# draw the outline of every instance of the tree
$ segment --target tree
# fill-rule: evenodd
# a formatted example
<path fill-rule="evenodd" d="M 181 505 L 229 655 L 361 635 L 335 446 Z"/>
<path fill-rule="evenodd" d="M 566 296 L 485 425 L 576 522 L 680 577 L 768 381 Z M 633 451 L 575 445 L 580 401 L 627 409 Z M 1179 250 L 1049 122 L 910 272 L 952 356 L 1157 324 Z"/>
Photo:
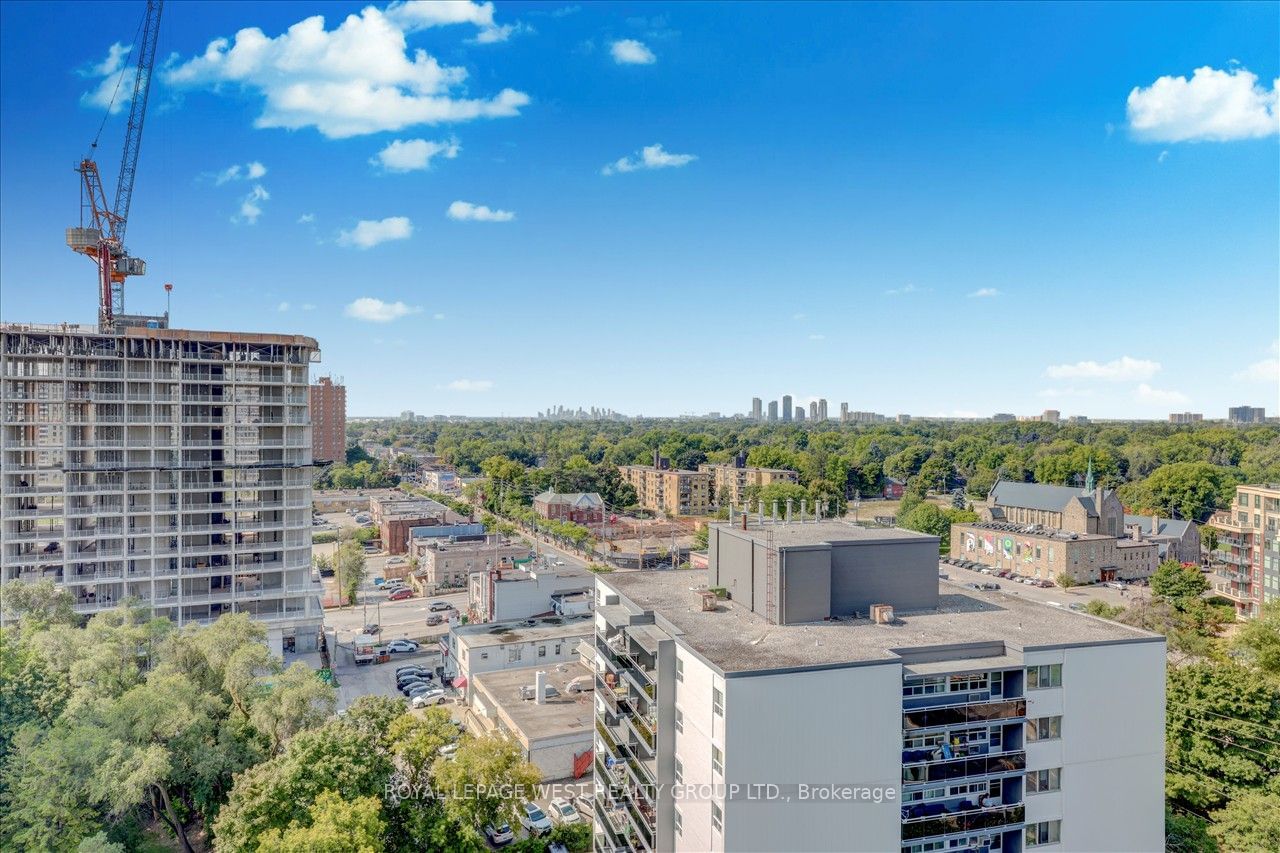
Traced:
<path fill-rule="evenodd" d="M 1152 594 L 1168 599 L 1175 607 L 1182 609 L 1181 605 L 1189 599 L 1197 598 L 1211 587 L 1199 569 L 1193 566 L 1185 567 L 1175 559 L 1162 562 L 1151 576 L 1149 581 Z"/>
<path fill-rule="evenodd" d="M 1213 813 L 1213 821 L 1208 830 L 1225 851 L 1271 851 L 1280 850 L 1280 795 L 1274 792 L 1246 791 L 1232 798 L 1226 807 Z"/>
<path fill-rule="evenodd" d="M 694 550 L 704 550 L 708 548 L 709 544 L 709 525 L 705 523 L 699 525 L 693 536 L 692 546 Z"/>
<path fill-rule="evenodd" d="M 364 734 L 341 720 L 332 720 L 318 728 L 302 732 L 287 743 L 283 753 L 248 769 L 237 777 L 228 799 L 213 825 L 219 853 L 237 853 L 257 850 L 259 838 L 271 830 L 287 831 L 293 823 L 308 825 L 311 808 L 321 793 L 329 790 L 349 799 L 381 796 L 393 767 L 384 750 Z"/>
<path fill-rule="evenodd" d="M 1218 530 L 1212 526 L 1206 525 L 1200 528 L 1201 545 L 1204 552 L 1211 553 L 1217 550 L 1219 542 Z"/>
<path fill-rule="evenodd" d="M 294 820 L 287 829 L 272 828 L 263 833 L 257 849 L 260 853 L 379 853 L 384 849 L 383 838 L 386 827 L 381 815 L 381 804 L 377 798 L 369 796 L 346 800 L 336 791 L 322 791 L 308 810 L 307 824 Z"/>
<path fill-rule="evenodd" d="M 1280 679 L 1280 601 L 1273 600 L 1264 604 L 1258 617 L 1245 623 L 1241 628 L 1234 641 L 1233 648 L 1242 654 L 1245 659 L 1272 678 Z"/>
<path fill-rule="evenodd" d="M 458 733 L 447 710 L 439 706 L 432 706 L 419 716 L 403 714 L 393 722 L 388 732 L 392 753 L 396 756 L 410 783 L 416 786 L 428 781 L 432 764 L 439 755 L 440 749 L 457 738 Z"/>
<path fill-rule="evenodd" d="M 433 770 L 438 790 L 445 793 L 444 811 L 454 823 L 475 833 L 474 828 L 491 823 L 516 822 L 522 801 L 533 799 L 541 774 L 537 767 L 525 761 L 517 745 L 509 740 L 487 737 L 463 740 L 452 760 L 437 758 Z"/>
<path fill-rule="evenodd" d="M 1114 620 L 1124 612 L 1125 608 L 1115 605 L 1111 605 L 1103 601 L 1096 599 L 1092 599 L 1086 604 L 1084 609 L 1086 613 L 1103 618 Z"/>
<path fill-rule="evenodd" d="M 794 483 L 779 482 L 769 484 L 758 489 L 756 496 L 750 502 L 752 511 L 757 509 L 760 501 L 763 501 L 766 515 L 771 514 L 776 501 L 779 516 L 785 518 L 788 498 L 792 501 L 794 513 L 799 513 L 801 509 L 801 500 L 805 501 L 811 514 L 815 508 L 815 502 L 804 487 Z"/>
<path fill-rule="evenodd" d="M 1128 483 L 1120 487 L 1120 496 L 1126 505 L 1142 513 L 1158 512 L 1169 516 L 1198 521 L 1203 520 L 1216 509 L 1229 504 L 1236 485 L 1244 479 L 1237 469 L 1201 462 L 1177 462 L 1160 466 L 1145 480 Z"/>
<path fill-rule="evenodd" d="M 286 669 L 279 664 L 278 659 L 272 659 L 274 664 L 266 675 L 259 677 L 258 682 L 263 689 L 255 692 L 249 711 L 249 719 L 254 728 L 267 738 L 271 752 L 277 752 L 288 739 L 304 729 L 315 727 L 332 716 L 336 701 L 336 691 L 331 685 L 319 679 L 314 671 L 305 663 L 296 662 Z"/>
<path fill-rule="evenodd" d="M 1280 767 L 1280 744 L 1271 735 L 1280 725 L 1280 694 L 1274 684 L 1258 678 L 1250 668 L 1234 663 L 1196 663 L 1168 668 L 1166 700 L 1166 792 L 1171 804 L 1200 812 L 1223 807 L 1238 792 L 1265 788 L 1280 794 L 1275 768 Z"/>
<path fill-rule="evenodd" d="M 31 583 L 15 581 L 6 582 L 0 590 L 0 611 L 6 619 L 17 619 L 31 622 L 34 629 L 56 624 L 74 625 L 79 622 L 74 610 L 74 598 L 66 588 L 54 584 L 52 580 L 46 579 Z"/>
<path fill-rule="evenodd" d="M 363 548 L 358 542 L 348 541 L 340 545 L 334 557 L 335 571 L 339 579 L 340 593 L 350 604 L 355 604 L 358 590 L 363 583 L 366 575 L 366 562 Z"/>

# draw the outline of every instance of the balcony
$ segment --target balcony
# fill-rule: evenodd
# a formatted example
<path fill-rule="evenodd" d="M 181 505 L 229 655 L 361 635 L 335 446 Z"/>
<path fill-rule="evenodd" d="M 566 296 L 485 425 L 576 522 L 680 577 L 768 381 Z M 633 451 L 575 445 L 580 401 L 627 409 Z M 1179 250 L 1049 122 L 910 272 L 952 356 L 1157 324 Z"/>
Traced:
<path fill-rule="evenodd" d="M 1251 587 L 1247 586 L 1243 587 L 1237 587 L 1230 584 L 1213 584 L 1214 593 L 1229 599 L 1235 602 L 1245 604 L 1252 604 L 1254 599 L 1251 593 Z"/>
<path fill-rule="evenodd" d="M 979 723 L 984 721 L 1015 720 L 1026 716 L 1026 704 L 1025 699 L 1012 699 L 976 703 L 936 709 L 910 711 L 903 714 L 903 731 L 929 728 L 953 726 L 969 723 Z"/>
<path fill-rule="evenodd" d="M 953 759 L 930 763 L 914 764 L 903 768 L 903 785 L 913 785 L 958 779 L 979 777 L 1019 772 L 1026 768 L 1025 752 L 1015 751 L 995 755 Z"/>
<path fill-rule="evenodd" d="M 610 849 L 631 851 L 635 849 L 631 843 L 632 828 L 626 816 L 625 807 L 615 802 L 605 802 L 603 797 L 597 797 L 595 804 L 595 826 L 603 827 L 610 844 Z"/>
<path fill-rule="evenodd" d="M 980 830 L 1018 826 L 1023 823 L 1025 818 L 1025 811 L 1022 805 L 979 811 L 958 815 L 946 815 L 916 822 L 904 823 L 902 827 L 902 840 L 906 841 Z"/>

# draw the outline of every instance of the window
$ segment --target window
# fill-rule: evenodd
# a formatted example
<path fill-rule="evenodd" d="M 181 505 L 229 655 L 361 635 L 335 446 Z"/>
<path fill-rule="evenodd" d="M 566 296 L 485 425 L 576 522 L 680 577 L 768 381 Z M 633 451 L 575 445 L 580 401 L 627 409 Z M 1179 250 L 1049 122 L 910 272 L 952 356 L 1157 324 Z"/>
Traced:
<path fill-rule="evenodd" d="M 722 832 L 723 822 L 723 817 L 722 810 L 718 804 L 713 802 L 711 805 L 711 818 L 713 829 L 718 832 Z"/>
<path fill-rule="evenodd" d="M 513 647 L 509 649 L 509 662 L 516 662 L 521 660 L 523 651 L 521 647 Z"/>
<path fill-rule="evenodd" d="M 675 677 L 677 681 L 683 681 L 684 671 L 683 662 L 682 658 L 677 657 L 675 663 Z"/>
<path fill-rule="evenodd" d="M 1026 775 L 1027 794 L 1060 790 L 1060 768 L 1029 772 Z"/>
<path fill-rule="evenodd" d="M 562 648 L 561 644 L 556 644 L 554 648 L 554 655 L 557 657 L 561 656 L 562 652 Z"/>
<path fill-rule="evenodd" d="M 680 810 L 677 808 L 673 810 L 673 823 L 676 836 L 682 835 L 682 816 Z"/>
<path fill-rule="evenodd" d="M 1060 687 L 1062 683 L 1061 664 L 1051 664 L 1034 667 L 1027 667 L 1026 672 L 1028 689 Z"/>
<path fill-rule="evenodd" d="M 679 757 L 674 758 L 673 773 L 673 780 L 676 785 L 683 785 L 683 764 Z"/>
<path fill-rule="evenodd" d="M 712 706 L 713 714 L 717 716 L 723 717 L 724 713 L 723 700 L 723 692 L 718 688 L 713 687 L 712 696 Z"/>
<path fill-rule="evenodd" d="M 1032 824 L 1025 826 L 1025 846 L 1030 847 L 1042 845 L 1055 844 L 1060 841 L 1061 820 L 1053 820 Z"/>
<path fill-rule="evenodd" d="M 674 710 L 674 728 L 676 732 L 681 733 L 683 732 L 683 712 L 678 706 Z"/>
<path fill-rule="evenodd" d="M 1027 741 L 1057 740 L 1061 738 L 1061 725 L 1062 717 L 1058 715 L 1028 720 L 1025 725 L 1025 735 Z"/>
<path fill-rule="evenodd" d="M 713 773 L 723 776 L 723 752 L 719 747 L 713 744 L 712 747 L 712 767 Z"/>
<path fill-rule="evenodd" d="M 481 655 L 481 659 L 483 660 L 487 660 L 489 656 L 487 652 L 482 652 Z"/>
<path fill-rule="evenodd" d="M 917 696 L 947 692 L 947 678 L 943 676 L 932 676 L 919 679 L 911 680 L 903 685 L 903 696 Z"/>
<path fill-rule="evenodd" d="M 546 657 L 546 646 L 544 645 L 538 647 L 538 657 L 543 658 L 541 657 Z"/>

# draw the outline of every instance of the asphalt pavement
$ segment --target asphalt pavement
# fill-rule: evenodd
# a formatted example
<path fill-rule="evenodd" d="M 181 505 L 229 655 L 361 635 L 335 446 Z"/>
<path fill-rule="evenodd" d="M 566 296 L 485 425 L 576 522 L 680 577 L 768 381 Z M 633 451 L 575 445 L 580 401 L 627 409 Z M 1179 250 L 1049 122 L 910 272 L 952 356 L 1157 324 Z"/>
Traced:
<path fill-rule="evenodd" d="M 1000 585 L 1000 592 L 1021 596 L 1029 600 L 1045 603 L 1053 602 L 1066 606 L 1075 603 L 1086 604 L 1091 600 L 1099 600 L 1111 605 L 1128 606 L 1134 598 L 1146 597 L 1148 591 L 1146 587 L 1130 586 L 1123 592 L 1097 584 L 1063 588 L 1056 586 L 1045 588 L 1018 583 L 1014 581 L 940 562 L 938 571 L 949 576 L 950 581 L 963 585 L 967 583 L 996 583 Z"/>

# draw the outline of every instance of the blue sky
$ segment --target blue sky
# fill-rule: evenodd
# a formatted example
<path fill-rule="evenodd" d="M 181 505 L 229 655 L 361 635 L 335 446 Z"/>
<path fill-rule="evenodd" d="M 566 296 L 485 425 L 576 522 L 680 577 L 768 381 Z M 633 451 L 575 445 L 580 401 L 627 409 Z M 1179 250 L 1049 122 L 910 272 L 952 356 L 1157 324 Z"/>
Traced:
<path fill-rule="evenodd" d="M 529 414 L 548 405 L 599 405 L 635 415 L 746 411 L 751 397 L 823 397 L 859 410 L 960 415 L 1057 409 L 1100 417 L 1156 417 L 1186 409 L 1218 417 L 1239 402 L 1280 410 L 1280 148 L 1277 144 L 1278 4 L 912 5 L 377 3 L 168 4 L 128 234 L 129 249 L 149 262 L 149 275 L 128 281 L 128 311 L 162 312 L 164 282 L 174 282 L 174 326 L 302 333 L 321 341 L 324 371 L 346 379 L 350 413 Z M 64 247 L 62 230 L 78 220 L 76 165 L 96 132 L 132 41 L 144 3 L 0 4 L 0 318 L 15 321 L 94 321 L 93 267 Z M 108 117 L 98 157 L 110 190 L 116 179 L 126 109 Z"/>

